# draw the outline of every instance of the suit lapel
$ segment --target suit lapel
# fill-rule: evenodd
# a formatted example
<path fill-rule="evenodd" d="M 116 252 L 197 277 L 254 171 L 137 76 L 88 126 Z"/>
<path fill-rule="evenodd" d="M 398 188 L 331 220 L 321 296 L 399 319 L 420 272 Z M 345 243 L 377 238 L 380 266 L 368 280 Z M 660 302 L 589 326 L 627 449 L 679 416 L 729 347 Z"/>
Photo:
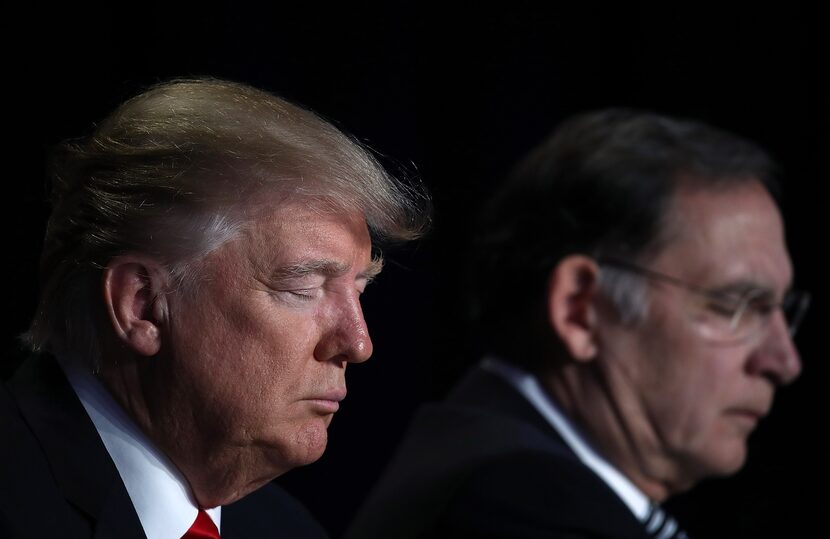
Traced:
<path fill-rule="evenodd" d="M 591 504 L 602 511 L 603 517 L 593 520 L 593 526 L 612 537 L 645 537 L 645 528 L 614 491 L 579 459 L 552 425 L 513 387 L 498 376 L 476 367 L 458 384 L 448 398 L 449 402 L 486 410 L 487 417 L 500 416 L 506 423 L 491 426 L 492 419 L 486 419 L 484 426 L 477 427 L 483 431 L 493 430 L 485 435 L 485 439 L 503 438 L 496 442 L 499 453 L 505 450 L 530 449 L 542 451 L 572 461 L 574 467 L 584 471 L 569 486 L 582 497 L 591 500 Z M 516 422 L 530 429 L 531 433 L 518 428 L 507 428 L 508 422 Z M 541 458 L 540 469 L 546 462 Z"/>
<path fill-rule="evenodd" d="M 560 435 L 550 424 L 533 406 L 530 402 L 505 381 L 498 376 L 478 367 L 473 369 L 460 381 L 447 398 L 447 403 L 468 407 L 486 412 L 488 417 L 494 416 L 518 422 L 524 426 L 530 426 L 549 441 L 560 447 L 573 457 L 577 459 Z"/>
<path fill-rule="evenodd" d="M 118 472 L 92 423 L 56 361 L 50 357 L 36 357 L 27 361 L 9 384 L 25 421 L 40 444 L 58 488 L 68 502 L 92 520 L 95 537 L 144 537 L 141 525 Z"/>

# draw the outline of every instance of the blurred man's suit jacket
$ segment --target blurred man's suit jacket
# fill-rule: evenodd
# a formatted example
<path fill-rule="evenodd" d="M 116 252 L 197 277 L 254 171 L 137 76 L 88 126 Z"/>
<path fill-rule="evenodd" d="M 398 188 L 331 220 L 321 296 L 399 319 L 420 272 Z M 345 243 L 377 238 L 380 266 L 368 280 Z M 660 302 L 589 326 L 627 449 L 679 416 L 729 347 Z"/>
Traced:
<path fill-rule="evenodd" d="M 459 383 L 444 403 L 424 406 L 416 416 L 395 457 L 354 521 L 347 537 L 351 539 L 410 538 L 582 538 L 586 537 L 635 538 L 647 537 L 642 524 L 614 492 L 579 460 L 554 429 L 520 393 L 495 374 L 476 368 Z"/>

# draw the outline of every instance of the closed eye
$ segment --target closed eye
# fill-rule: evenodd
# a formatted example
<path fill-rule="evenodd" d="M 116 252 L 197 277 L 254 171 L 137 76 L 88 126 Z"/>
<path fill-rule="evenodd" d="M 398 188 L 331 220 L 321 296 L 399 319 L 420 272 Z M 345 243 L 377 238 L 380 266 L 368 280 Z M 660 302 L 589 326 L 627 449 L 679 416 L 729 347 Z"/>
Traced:
<path fill-rule="evenodd" d="M 297 297 L 311 299 L 317 296 L 318 289 L 314 288 L 315 289 L 302 289 L 292 290 L 286 291 Z"/>
<path fill-rule="evenodd" d="M 740 301 L 738 300 L 729 301 L 723 300 L 717 300 L 713 298 L 707 304 L 707 308 L 713 312 L 731 319 L 740 308 Z"/>
<path fill-rule="evenodd" d="M 708 300 L 706 305 L 711 311 L 726 317 L 731 317 L 745 306 L 746 294 L 733 291 L 709 291 L 704 293 Z"/>
<path fill-rule="evenodd" d="M 749 302 L 749 308 L 754 311 L 762 315 L 767 316 L 771 314 L 778 306 L 778 304 L 769 300 L 765 298 L 757 298 L 759 299 L 754 299 Z"/>
<path fill-rule="evenodd" d="M 272 293 L 275 297 L 290 304 L 295 304 L 310 302 L 319 298 L 319 297 L 322 292 L 321 288 L 316 287 L 314 288 L 302 288 L 283 290 L 273 290 Z"/>

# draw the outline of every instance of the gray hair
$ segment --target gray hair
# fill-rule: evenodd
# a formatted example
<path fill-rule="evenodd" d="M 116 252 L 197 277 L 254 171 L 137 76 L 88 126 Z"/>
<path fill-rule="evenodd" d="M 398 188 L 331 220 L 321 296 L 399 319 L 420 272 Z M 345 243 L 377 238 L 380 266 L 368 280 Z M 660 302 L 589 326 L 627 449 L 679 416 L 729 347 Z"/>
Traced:
<path fill-rule="evenodd" d="M 649 306 L 649 291 L 646 280 L 643 276 L 608 265 L 600 264 L 599 288 L 604 297 L 608 299 L 614 307 L 621 321 L 626 324 L 638 324 L 645 320 L 648 314 Z"/>
<path fill-rule="evenodd" d="M 673 118 L 644 111 L 609 109 L 581 114 L 563 122 L 554 133 L 525 157 L 485 208 L 474 246 L 471 315 L 479 327 L 479 337 L 488 349 L 501 356 L 533 356 L 533 347 L 548 339 L 543 298 L 551 271 L 568 255 L 581 254 L 599 260 L 606 258 L 645 262 L 673 241 L 672 202 L 681 187 L 717 190 L 759 180 L 777 201 L 777 167 L 766 151 L 744 138 L 694 120 Z M 616 304 L 629 311 L 623 317 L 634 321 L 647 306 L 647 290 L 627 287 L 634 281 L 603 265 L 603 289 Z M 522 283 L 522 292 L 517 294 L 516 283 Z M 535 369 L 530 358 L 524 367 Z M 516 350 L 519 342 L 526 350 Z"/>
<path fill-rule="evenodd" d="M 102 270 L 116 255 L 132 251 L 152 255 L 166 265 L 174 281 L 185 286 L 193 277 L 197 261 L 239 234 L 251 220 L 252 210 L 275 199 L 307 198 L 326 210 L 362 213 L 376 244 L 417 238 L 429 225 L 429 199 L 420 184 L 405 184 L 388 175 L 366 148 L 314 113 L 268 93 L 243 84 L 213 79 L 195 79 L 164 82 L 123 103 L 86 138 L 63 143 L 54 154 L 52 168 L 52 214 L 48 223 L 41 261 L 41 295 L 35 318 L 23 339 L 32 350 L 99 360 L 97 325 L 103 312 L 96 297 Z"/>

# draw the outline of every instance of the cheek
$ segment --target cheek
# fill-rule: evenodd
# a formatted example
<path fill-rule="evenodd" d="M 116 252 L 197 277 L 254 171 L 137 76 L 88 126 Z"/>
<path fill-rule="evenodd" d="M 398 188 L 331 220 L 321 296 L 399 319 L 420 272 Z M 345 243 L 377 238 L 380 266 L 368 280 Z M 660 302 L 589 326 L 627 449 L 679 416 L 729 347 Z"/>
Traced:
<path fill-rule="evenodd" d="M 275 320 L 264 318 L 234 329 L 225 341 L 217 343 L 220 347 L 230 350 L 229 360 L 219 368 L 229 383 L 243 393 L 252 395 L 268 408 L 291 399 L 295 393 L 304 389 L 306 375 L 313 360 L 312 352 L 309 346 L 309 330 L 302 325 L 286 319 Z"/>
<path fill-rule="evenodd" d="M 644 360 L 641 365 L 645 372 L 641 372 L 647 407 L 656 422 L 660 438 L 673 449 L 679 451 L 701 444 L 701 439 L 706 437 L 716 419 L 720 404 L 723 379 L 716 370 L 717 360 L 690 329 L 688 321 L 681 317 L 681 313 L 669 313 L 645 327 L 641 342 L 647 343 L 639 352 Z"/>
<path fill-rule="evenodd" d="M 668 433 L 666 437 L 670 447 L 691 469 L 700 469 L 702 475 L 732 473 L 740 467 L 745 457 L 747 432 L 727 414 L 727 410 L 736 403 L 741 375 L 731 356 L 720 354 L 715 350 L 709 350 L 709 355 L 688 356 L 695 361 L 694 367 L 688 366 L 683 375 L 679 376 L 674 398 L 662 421 Z"/>
<path fill-rule="evenodd" d="M 265 301 L 226 302 L 222 305 L 210 303 L 201 308 L 193 308 L 181 318 L 173 339 L 173 352 L 183 384 L 200 393 L 209 401 L 227 410 L 229 415 L 252 409 L 257 402 L 264 408 L 272 407 L 291 395 L 292 390 L 302 389 L 302 381 L 309 361 L 313 361 L 313 349 L 314 323 L 309 323 L 310 315 L 289 311 L 282 313 L 273 305 L 273 299 L 266 295 Z"/>
<path fill-rule="evenodd" d="M 227 303 L 221 307 L 221 314 L 217 315 L 203 330 L 211 355 L 220 357 L 226 354 L 235 356 L 237 364 L 244 364 L 256 369 L 285 367 L 286 358 L 299 357 L 311 341 L 314 332 L 313 313 L 279 306 L 273 298 L 265 292 L 240 301 Z"/>

